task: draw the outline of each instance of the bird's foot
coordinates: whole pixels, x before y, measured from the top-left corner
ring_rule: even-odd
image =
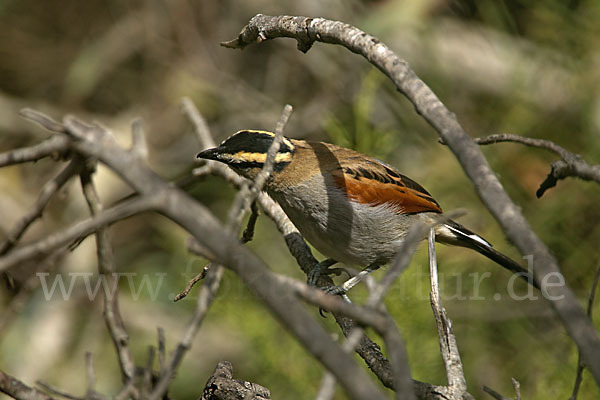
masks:
[[[307,279],[307,284],[311,286],[317,286],[318,279],[323,275],[329,275],[333,273],[337,275],[341,274],[341,269],[335,268],[337,269],[329,269],[329,267],[337,263],[337,261],[332,259],[326,259],[321,262],[314,268],[309,272]]]
[[[342,297],[346,302],[351,303],[351,301],[347,295],[347,290],[342,286],[327,286],[320,289],[322,290],[326,293],[332,295],[338,295]],[[327,311],[321,307],[319,307],[319,314],[323,317],[325,318],[324,312],[328,312]]]

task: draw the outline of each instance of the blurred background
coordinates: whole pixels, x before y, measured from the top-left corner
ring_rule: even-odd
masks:
[[[284,105],[289,102],[295,109],[285,134],[289,137],[334,142],[383,159],[426,187],[447,211],[464,206],[469,213],[460,220],[514,258],[521,259],[479,200],[453,155],[391,83],[365,60],[340,47],[316,43],[306,55],[298,52],[294,41],[282,38],[238,51],[221,48],[218,42],[234,38],[256,13],[302,15],[342,20],[377,36],[415,69],[474,137],[506,132],[553,140],[592,163],[600,163],[600,7],[598,0],[482,1],[453,0],[385,1],[264,1],[152,0],[146,1],[0,0],[0,151],[37,143],[49,133],[18,118],[18,110],[25,106],[41,110],[60,120],[67,113],[108,126],[125,147],[130,143],[130,122],[141,116],[147,133],[152,169],[169,180],[189,176],[199,148],[190,124],[179,110],[182,96],[190,96],[207,120],[217,141],[243,128],[273,129]],[[578,362],[576,348],[544,300],[525,298],[527,287],[515,283],[515,290],[521,297],[509,296],[509,274],[472,251],[438,247],[445,306],[453,322],[471,394],[483,399],[482,385],[487,385],[509,397],[514,395],[510,377],[520,380],[523,399],[569,398]],[[75,250],[59,260],[43,279],[33,273],[49,266],[39,262],[21,266],[11,271],[21,291],[0,288],[0,369],[33,385],[38,379],[74,394],[85,394],[84,353],[93,352],[99,392],[114,394],[121,386],[116,356],[103,322],[101,295],[90,301],[84,279],[95,288],[97,277],[94,238],[88,238]],[[232,273],[226,273],[219,295],[170,389],[173,398],[197,398],[218,360],[232,361],[235,377],[267,386],[275,399],[311,399],[317,392],[323,371]],[[143,215],[120,223],[111,229],[120,280],[122,310],[136,362],[145,365],[149,346],[156,345],[156,327],[165,328],[168,352],[174,348],[194,310],[197,289],[177,304],[171,300],[206,261],[186,253],[184,231],[157,215]],[[556,156],[517,144],[499,144],[482,149],[507,191],[560,262],[567,281],[585,307],[599,258],[600,226],[599,185],[572,179],[562,181],[538,200],[534,194]],[[434,320],[429,306],[426,251],[423,245],[386,300],[404,337],[414,378],[437,384],[446,384]],[[47,160],[0,170],[0,238],[30,209],[45,182],[57,174],[64,164]],[[69,182],[22,241],[34,241],[88,214],[77,179]],[[271,221],[260,217],[251,248],[277,272],[305,280]],[[191,185],[190,193],[224,219],[235,191],[217,178],[206,178]],[[130,193],[127,187],[102,167],[96,177],[102,199],[106,205]],[[579,399],[599,398],[600,392],[586,371]],[[323,319],[310,310],[339,339],[339,330],[331,317]],[[365,299],[366,291],[362,286],[350,293],[356,303]],[[600,326],[600,306],[595,309],[596,326]],[[65,296],[56,279],[64,279]]]

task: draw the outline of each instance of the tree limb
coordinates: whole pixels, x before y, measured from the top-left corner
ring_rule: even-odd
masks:
[[[433,92],[412,70],[409,66],[378,39],[350,25],[321,18],[282,16],[270,16],[259,14],[252,18],[236,39],[221,44],[226,47],[240,48],[269,39],[280,37],[288,37],[296,39],[300,51],[307,52],[315,41],[342,45],[353,52],[362,55],[393,81],[397,88],[412,102],[416,109],[433,127],[455,155],[484,203],[501,226],[508,237],[518,247],[522,254],[533,255],[535,281],[541,286],[547,298],[571,337],[581,351],[596,383],[600,385],[600,342],[597,331],[583,311],[571,289],[566,285],[546,285],[548,276],[561,275],[558,263],[547,247],[533,231],[518,207],[508,196],[481,151],[460,125],[454,114],[449,111]]]
[[[53,398],[38,390],[27,385],[18,379],[5,373],[0,370],[0,391],[15,399],[40,400],[53,400]]]

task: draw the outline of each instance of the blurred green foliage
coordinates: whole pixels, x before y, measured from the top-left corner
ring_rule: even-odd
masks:
[[[473,137],[505,132],[550,139],[596,164],[600,159],[600,2],[595,0],[483,1],[295,1],[62,1],[2,0],[0,12],[0,151],[34,143],[47,134],[15,117],[20,107],[27,106],[45,111],[58,118],[69,112],[102,122],[126,145],[131,119],[142,116],[148,136],[151,166],[162,176],[172,178],[188,175],[199,147],[177,104],[183,96],[190,96],[207,119],[217,141],[242,128],[273,129],[285,102],[296,108],[286,132],[289,137],[335,142],[383,159],[425,186],[447,210],[463,207],[470,211],[461,221],[513,257],[519,258],[477,197],[451,152],[437,142],[437,136],[386,78],[364,60],[339,47],[317,44],[305,55],[297,51],[292,41],[280,39],[235,52],[219,47],[219,41],[232,39],[255,13],[320,16],[345,21],[374,34],[405,58],[453,112]],[[439,256],[445,305],[453,322],[471,393],[483,399],[482,384],[512,397],[511,376],[519,380],[524,399],[568,398],[573,387],[577,358],[576,348],[544,300],[513,300],[507,295],[507,274],[481,257],[466,250],[439,247]],[[226,273],[220,293],[172,386],[173,398],[197,397],[218,360],[232,361],[236,377],[267,386],[275,399],[314,398],[324,371],[294,340],[232,273]],[[72,393],[85,392],[84,352],[94,352],[99,391],[114,393],[121,384],[115,354],[101,318],[101,300],[88,301],[82,281],[78,281],[68,302],[56,295],[48,302],[39,288],[0,336],[0,368],[32,384],[39,378]],[[178,304],[170,300],[206,262],[185,252],[185,233],[159,216],[139,216],[118,224],[112,231],[119,272],[135,274],[120,281],[121,303],[136,361],[144,365],[148,346],[156,345],[156,326],[165,328],[168,350],[173,349],[194,309],[197,290]],[[569,178],[537,200],[534,194],[556,156],[516,144],[499,144],[482,149],[511,197],[521,206],[530,223],[560,261],[567,281],[585,306],[595,268],[599,268],[600,218],[598,185]],[[428,299],[425,249],[421,249],[386,300],[406,343],[414,378],[443,385],[445,376]],[[56,163],[46,162],[0,170],[0,232],[6,232],[35,200],[42,184],[59,170]],[[274,271],[304,279],[272,223],[261,217],[251,247]],[[24,241],[38,239],[88,213],[74,182],[53,203]],[[196,181],[188,191],[224,219],[234,190],[215,177]],[[48,281],[59,274],[96,271],[92,237],[62,261]],[[129,192],[102,168],[97,179],[104,202],[110,203]],[[600,391],[586,371],[579,399],[599,398]],[[351,293],[354,301],[365,300],[366,290],[361,286]],[[0,300],[6,308],[14,295],[3,287]],[[339,330],[328,317],[321,322],[339,338]],[[158,291],[131,291],[145,281]],[[489,271],[478,286],[476,274]],[[600,326],[600,311],[595,307],[596,326]],[[27,275],[15,272],[17,281]]]

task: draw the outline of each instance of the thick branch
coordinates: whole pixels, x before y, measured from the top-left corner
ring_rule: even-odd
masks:
[[[63,135],[53,135],[48,139],[34,146],[22,148],[0,153],[0,167],[28,162],[34,162],[47,157],[64,153],[68,148],[68,138]]]
[[[233,379],[233,368],[230,362],[224,361],[217,364],[213,373],[209,378],[205,386],[201,400],[241,400],[246,399],[267,400],[271,398],[269,390],[255,383]]]
[[[461,126],[453,113],[449,111],[433,92],[412,70],[407,64],[376,38],[356,28],[341,22],[317,18],[281,16],[268,16],[259,14],[252,18],[236,39],[222,44],[227,47],[242,48],[250,44],[278,37],[290,37],[296,39],[300,50],[306,52],[315,41],[342,45],[355,53],[362,55],[393,81],[396,86],[414,105],[416,109],[435,129],[457,158],[483,201],[499,223],[510,240],[516,244],[522,254],[532,255],[536,282],[544,289],[544,293],[561,320],[569,334],[579,347],[596,382],[600,385],[600,340],[594,327],[583,311],[572,291],[565,285],[558,286],[546,285],[548,276],[560,274],[559,265],[546,246],[533,231],[522,214],[520,208],[510,199],[478,147]]]
[[[30,387],[14,377],[6,374],[0,370],[0,391],[15,399],[40,400],[52,400],[53,398],[34,388]]]

